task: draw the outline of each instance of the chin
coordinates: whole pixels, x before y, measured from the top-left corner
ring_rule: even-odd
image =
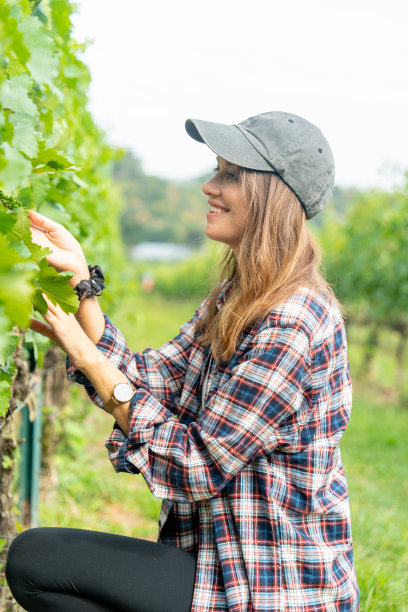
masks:
[[[204,232],[205,230],[205,235],[210,239],[218,242],[225,243],[226,243],[225,239],[223,239],[222,234],[220,236],[220,233],[216,231],[212,228],[208,228],[208,226],[206,226]]]

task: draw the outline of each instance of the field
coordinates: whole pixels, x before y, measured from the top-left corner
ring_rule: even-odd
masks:
[[[356,379],[352,418],[341,445],[343,460],[349,484],[356,565],[361,593],[361,611],[408,611],[408,534],[407,511],[408,487],[407,471],[408,463],[408,410],[399,404],[391,391],[393,374],[390,357],[385,349],[376,356],[373,371],[373,380],[363,381]],[[110,418],[93,408],[84,422],[69,424],[72,443],[69,451],[60,452],[56,458],[58,473],[54,481],[53,493],[44,493],[40,516],[42,525],[59,525],[88,528],[144,538],[155,539],[157,532],[157,519],[160,503],[150,493],[141,477],[124,474],[115,474],[107,458],[104,441],[110,431],[111,423]],[[176,334],[179,325],[191,315],[197,302],[164,300],[156,296],[139,297],[135,307],[125,306],[117,322],[134,350],[157,345]],[[357,371],[360,360],[359,330],[351,330],[350,358],[352,369]],[[385,391],[375,382],[386,369]],[[74,393],[74,402],[80,402],[82,395]]]

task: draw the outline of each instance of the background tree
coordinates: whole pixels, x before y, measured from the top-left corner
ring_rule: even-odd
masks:
[[[363,367],[368,368],[377,343],[379,331],[387,329],[396,333],[398,337],[395,349],[397,380],[397,387],[402,390],[404,379],[403,359],[408,332],[408,187],[406,182],[403,188],[392,193],[376,190],[371,190],[360,194],[355,198],[342,221],[327,220],[320,234],[320,238],[325,247],[325,255],[328,278],[335,286],[339,296],[346,306],[348,320],[366,326],[367,331],[365,356]]]

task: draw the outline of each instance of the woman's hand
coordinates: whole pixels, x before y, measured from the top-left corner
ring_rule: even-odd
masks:
[[[48,263],[58,271],[71,271],[75,275],[68,281],[74,289],[81,280],[89,278],[89,272],[86,260],[80,245],[70,232],[61,225],[34,211],[30,210],[29,215],[31,226],[32,241],[41,246],[49,248],[52,252],[47,258]],[[96,344],[102,335],[105,327],[105,320],[96,297],[82,299],[75,317],[88,337]],[[65,346],[61,344],[64,338],[55,335],[53,328],[39,321],[33,320],[32,329],[49,337],[58,344],[63,350],[69,354]],[[54,308],[51,304],[49,312]],[[69,324],[74,325],[73,321]]]
[[[94,343],[90,340],[72,313],[68,315],[57,305],[56,307],[43,293],[44,300],[47,302],[48,310],[46,314],[42,315],[46,322],[46,324],[36,319],[31,319],[30,328],[39,333],[46,336],[55,342],[69,357],[74,366],[83,371],[96,364],[101,357],[101,353],[96,347]]]
[[[86,260],[81,247],[77,240],[62,225],[51,220],[33,210],[28,210],[31,224],[30,228],[33,242],[43,247],[49,248],[53,253],[47,257],[47,262],[58,271],[69,271],[75,274],[69,281],[72,287],[76,286],[80,280],[89,278],[89,273]]]

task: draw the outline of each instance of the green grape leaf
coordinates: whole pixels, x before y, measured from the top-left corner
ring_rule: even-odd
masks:
[[[65,66],[63,70],[63,75],[69,79],[74,79],[82,77],[84,74],[84,69],[83,65],[77,64],[70,64],[66,66]]]
[[[15,113],[10,117],[10,121],[13,127],[13,135],[12,146],[27,156],[31,158],[36,156],[38,151],[38,146],[37,139],[39,134],[36,130],[35,125],[35,118],[26,114],[20,113]]]
[[[25,18],[31,14],[31,9],[30,5],[29,0],[20,0],[20,4],[22,8],[22,13]]]
[[[12,15],[13,7],[7,6],[4,0],[0,4],[0,21],[5,24],[5,26],[1,34],[0,41],[4,46],[1,50],[3,56],[14,54],[23,65],[29,57],[29,52],[23,43],[23,38],[21,32],[18,31],[17,26],[18,26],[17,19]]]
[[[0,366],[0,382],[5,381],[9,383],[10,384],[12,383],[14,372],[15,374],[16,369],[14,365],[11,364],[9,365]]]
[[[40,247],[42,246],[35,244],[37,243],[31,243],[31,246],[29,247],[31,255],[31,259],[35,262],[37,263],[52,253],[52,251],[46,247]]]
[[[1,142],[7,142],[11,144],[13,139],[14,131],[14,126],[10,120],[8,111],[4,111],[4,113],[0,113],[0,138]]]
[[[8,234],[9,233],[16,222],[16,220],[15,216],[10,214],[11,213],[6,212],[6,210],[0,209],[0,232],[4,234]]]
[[[30,221],[24,208],[20,208],[14,213],[16,222],[9,236],[11,244],[21,256],[26,258],[30,257],[33,262],[37,263],[51,253],[50,249],[42,247],[32,242],[30,227]]]
[[[29,160],[20,153],[14,149],[7,143],[3,143],[2,147],[5,155],[4,158],[7,164],[0,168],[0,187],[9,194],[13,194],[16,190],[28,177],[31,171],[31,164]]]
[[[34,309],[42,314],[46,313],[48,309],[47,304],[43,297],[41,288],[36,288],[33,295],[33,305]]]
[[[20,208],[13,212],[13,217],[15,218],[15,222],[12,233],[12,238],[15,240],[20,240],[27,244],[31,244],[30,221],[24,208]]]
[[[31,329],[27,329],[24,336],[24,340],[23,344],[33,350],[34,354],[34,358],[39,369],[43,366],[44,357],[44,353],[46,353],[49,347],[51,342],[49,338],[35,332]]]
[[[9,234],[9,238],[10,244],[20,256],[27,260],[30,256],[30,250],[29,246],[31,243],[30,226],[30,222],[24,209],[21,208],[14,211],[13,214],[15,220],[15,224]]]
[[[22,208],[33,208],[32,203],[32,198],[31,189],[28,187],[22,187],[18,190],[17,194],[17,198]]]
[[[57,31],[59,35],[65,39],[69,36],[72,28],[70,17],[70,7],[66,0],[51,0],[52,14],[52,22],[54,27]]]
[[[4,309],[0,304],[0,364],[5,365],[12,365],[12,356],[17,345],[19,341],[19,335],[8,330],[10,325],[7,321]]]
[[[40,84],[46,84],[53,87],[53,80],[57,73],[57,60],[55,56],[55,49],[53,41],[49,36],[45,27],[37,17],[30,16],[20,22],[19,28],[23,35],[23,42],[30,52],[30,57],[26,65],[35,81]]]
[[[65,157],[65,156],[51,148],[45,148],[45,141],[40,141],[39,146],[39,150],[36,158],[32,160],[34,173],[38,173],[51,172],[65,170],[76,170],[72,162]]]
[[[49,177],[45,176],[33,175],[31,179],[32,203],[38,208],[42,204],[46,198],[50,185]]]
[[[16,113],[24,113],[33,117],[38,117],[38,111],[36,106],[29,96],[31,89],[32,79],[26,74],[22,74],[6,80],[2,83],[0,94],[0,101],[3,106],[4,107]]]
[[[10,244],[14,249],[23,259],[28,260],[30,256],[30,251],[26,245],[23,242],[19,241],[11,241]]]
[[[49,266],[46,260],[40,260],[40,272],[38,280],[39,287],[44,294],[49,298],[54,305],[59,305],[66,314],[74,313],[78,310],[79,302],[77,295],[67,281],[74,275],[70,272],[58,273],[53,267]],[[35,303],[35,307],[42,312],[44,307],[44,299],[40,300],[36,290]]]
[[[6,69],[6,73],[9,77],[18,76],[26,71],[24,67],[20,62],[13,52],[11,52],[9,60],[9,63]]]
[[[9,318],[12,323],[24,327],[27,325],[31,309],[31,298],[33,291],[32,280],[34,271],[25,269],[21,265],[24,261],[16,251],[9,245],[6,237],[0,234],[0,251],[2,255],[0,262],[0,304],[3,306],[5,315]]]
[[[8,411],[9,407],[9,402],[11,395],[11,391],[9,383],[5,381],[0,381],[0,417],[5,417]]]

